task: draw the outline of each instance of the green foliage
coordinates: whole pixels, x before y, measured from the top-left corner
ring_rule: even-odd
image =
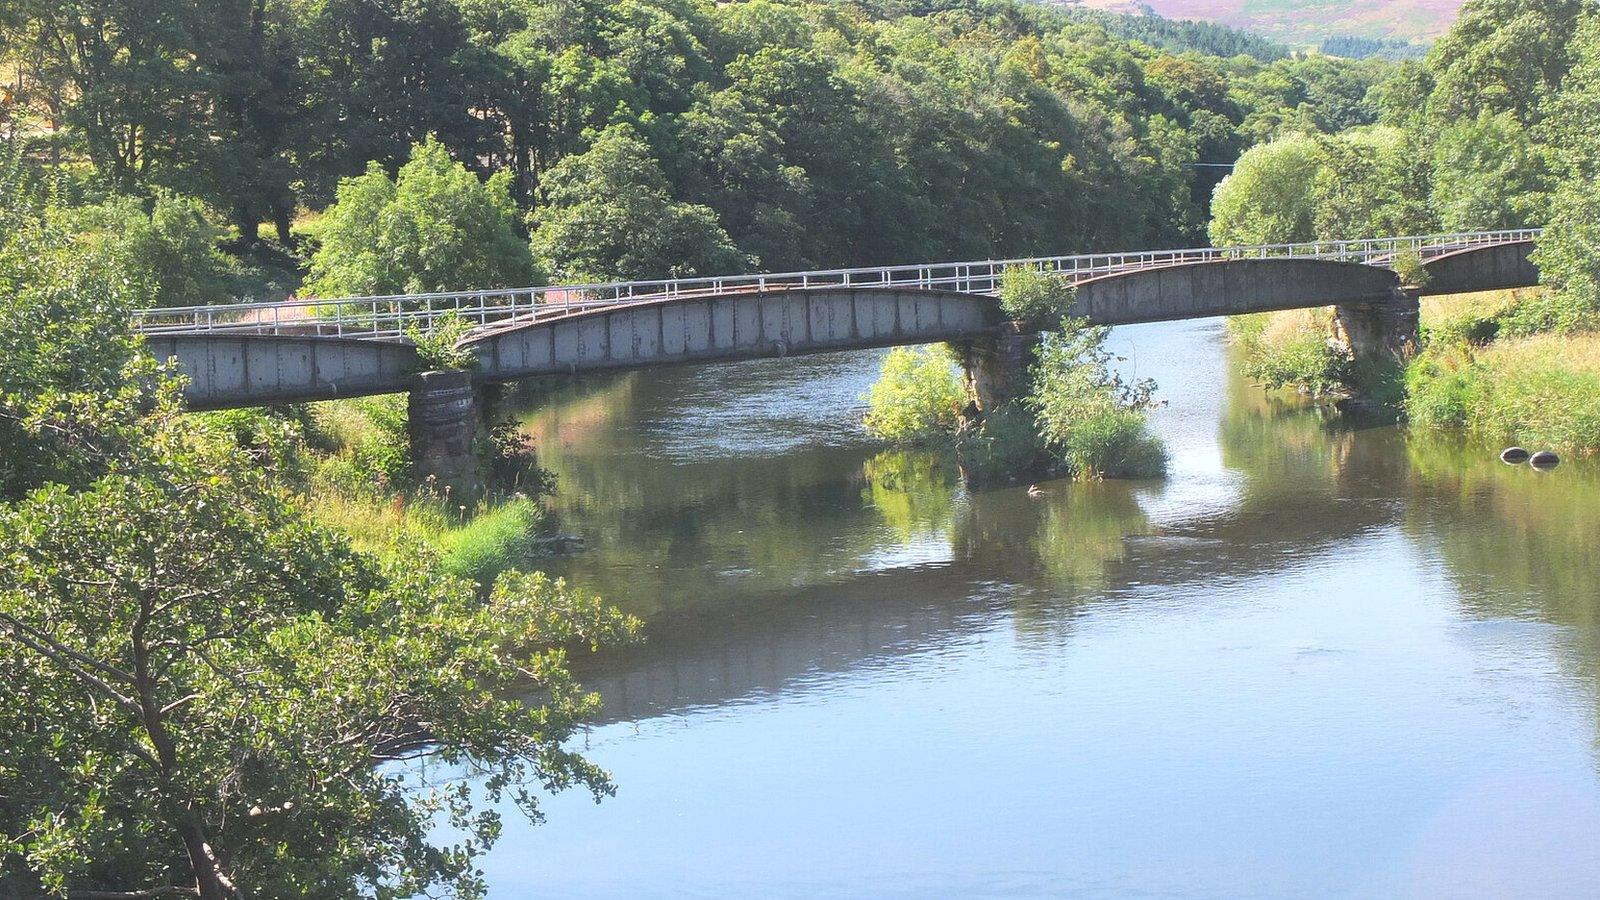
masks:
[[[1431,200],[1443,228],[1453,231],[1519,228],[1539,220],[1546,204],[1544,164],[1531,135],[1510,112],[1492,113],[1485,109],[1475,118],[1466,118],[1450,124],[1435,135]]]
[[[484,183],[451,158],[445,146],[431,138],[413,148],[411,158],[392,180],[374,163],[364,175],[341,181],[336,200],[319,225],[320,245],[313,258],[307,290],[321,296],[377,295],[533,285],[539,276],[526,246],[513,229],[517,212],[509,194],[509,175],[499,174]]]
[[[548,269],[567,282],[691,276],[699,274],[731,274],[744,270],[743,261],[710,207],[672,200],[664,174],[637,133],[627,125],[615,125],[602,132],[586,152],[567,157],[550,171],[542,183],[543,202],[534,212],[533,252]]]
[[[1329,310],[1302,310],[1234,317],[1229,320],[1230,331],[1240,348],[1243,369],[1247,376],[1269,389],[1288,387],[1313,397],[1321,398],[1342,394],[1353,378],[1353,359],[1332,342],[1332,320]]]
[[[184,415],[175,384],[136,351],[125,308],[142,286],[102,240],[77,240],[14,164],[1,170],[7,228],[0,233],[0,561],[0,731],[8,736],[0,766],[0,885],[7,895],[161,895],[194,892],[200,897],[407,896],[440,890],[474,896],[483,890],[472,860],[499,834],[499,814],[476,807],[506,799],[537,818],[538,791],[580,787],[599,797],[611,790],[605,773],[564,746],[598,701],[578,688],[565,668],[568,649],[630,637],[637,624],[563,584],[537,575],[502,574],[490,588],[447,574],[433,550],[415,545],[382,564],[306,518],[285,465],[297,454],[302,415]],[[423,784],[398,764],[424,756],[482,774],[470,782]],[[443,846],[445,825],[467,837]]]
[[[484,600],[475,584],[444,575],[426,549],[385,568],[349,551],[337,537],[307,525],[271,485],[221,452],[178,453],[137,474],[108,475],[81,492],[52,487],[0,512],[0,622],[6,626],[1,721],[12,738],[1,780],[0,827],[23,853],[7,860],[7,880],[57,890],[140,890],[199,881],[202,897],[231,896],[233,887],[261,896],[378,894],[401,897],[437,885],[468,893],[478,889],[470,859],[498,833],[496,816],[471,812],[472,795],[461,784],[418,791],[381,763],[429,752],[445,764],[469,764],[490,775],[479,784],[484,800],[506,796],[535,811],[531,787],[577,785],[601,795],[610,789],[602,771],[559,746],[596,703],[566,676],[562,647],[623,637],[632,624],[590,598],[540,576],[503,576]],[[443,819],[467,830],[471,842],[447,848],[433,845],[433,824]],[[531,687],[550,692],[541,703],[505,698]]]
[[[1524,126],[1534,123],[1565,74],[1570,62],[1570,40],[1586,5],[1580,0],[1468,0],[1449,32],[1435,44],[1428,58],[1437,83],[1430,100],[1431,113],[1450,121],[1476,118],[1481,112],[1507,112]]]
[[[1025,2],[835,5],[794,0],[724,5],[653,0],[574,4],[549,0],[317,0],[232,0],[172,5],[29,0],[0,22],[0,37],[19,69],[13,115],[60,123],[60,130],[24,129],[36,157],[118,193],[183,190],[227,218],[240,244],[255,242],[264,221],[291,247],[297,210],[323,208],[350,178],[313,291],[326,295],[531,280],[497,226],[476,235],[478,203],[400,205],[393,222],[376,214],[395,202],[367,167],[393,175],[429,136],[476,176],[501,178],[509,198],[536,211],[536,250],[563,277],[824,267],[938,258],[969,258],[1195,241],[1218,170],[1193,163],[1228,163],[1249,143],[1298,130],[1335,130],[1372,121],[1376,108],[1366,97],[1378,68],[1325,57],[1288,58],[1284,48],[1217,25],[1056,9]],[[638,142],[620,150],[609,136],[620,128]],[[453,179],[436,177],[442,195],[454,195]]]
[[[1323,148],[1315,139],[1303,134],[1294,134],[1281,139],[1253,147],[1239,159],[1232,173],[1218,184],[1212,201],[1211,242],[1219,246],[1307,241],[1315,237],[1316,202],[1313,187],[1318,173],[1324,165]]]
[[[543,527],[544,513],[537,501],[527,497],[516,497],[476,515],[459,527],[445,532],[438,543],[445,555],[444,566],[446,570],[461,577],[481,582],[490,581],[498,574],[527,561],[535,555],[538,539]]]
[[[1503,339],[1481,350],[1462,345],[1436,344],[1412,362],[1406,374],[1406,408],[1413,422],[1423,426],[1463,428],[1489,439],[1504,440],[1584,454],[1600,453],[1600,339],[1593,335],[1562,337],[1548,335],[1523,339]]]
[[[1548,226],[1541,236],[1534,257],[1542,282],[1552,288],[1537,306],[1526,307],[1511,330],[1524,333],[1536,330],[1570,331],[1600,326],[1600,15],[1586,15],[1574,40],[1573,53],[1575,60],[1545,128],[1554,170],[1559,178],[1551,197]]]
[[[1419,252],[1412,249],[1398,251],[1390,262],[1390,266],[1400,278],[1401,284],[1415,288],[1425,287],[1431,278],[1431,274],[1427,269]]]
[[[105,241],[84,241],[69,227],[68,216],[32,178],[10,145],[0,145],[0,499],[15,499],[46,482],[84,478],[101,467],[93,441],[122,442],[128,422],[150,403],[144,383],[128,374],[153,375],[151,365],[137,361],[137,342],[129,328],[129,311],[148,294],[147,273],[129,268],[127,256]]]
[[[218,230],[208,222],[199,201],[160,192],[148,212],[140,199],[125,196],[98,205],[62,211],[67,227],[81,235],[80,240],[101,245],[149,295],[140,298],[140,306],[188,306],[227,302],[241,267],[217,249]]]
[[[1043,330],[1057,323],[1068,313],[1075,295],[1072,285],[1063,277],[1025,265],[1007,267],[1002,277],[999,300],[1002,309],[1009,319],[1033,330]]]
[[[356,495],[388,495],[409,485],[411,468],[407,429],[408,411],[405,395],[394,394],[364,398],[332,401],[318,405],[313,415],[312,440],[330,454],[319,465],[317,479],[329,490]]]
[[[419,357],[426,370],[469,370],[477,364],[476,356],[471,349],[460,345],[461,341],[471,333],[472,324],[452,310],[435,320],[428,328],[413,326],[407,328],[406,333],[415,345]]]
[[[987,410],[976,427],[965,430],[956,439],[956,456],[961,469],[968,482],[979,485],[1016,481],[1021,478],[1045,477],[1055,474],[1061,467],[1061,461],[1050,453],[1041,435],[1032,409],[1023,400],[1014,400]]]
[[[1435,228],[1436,222],[1428,204],[1429,181],[1423,152],[1408,133],[1385,125],[1350,130],[1318,140],[1323,150],[1322,164],[1312,183],[1314,236],[1321,241],[1425,233]]]
[[[965,401],[962,387],[953,367],[950,353],[942,345],[917,348],[909,347],[893,348],[885,357],[881,374],[865,397],[868,407],[863,423],[868,433],[878,439],[901,444],[927,443],[943,439],[954,433]]]
[[[1063,321],[1060,332],[1046,335],[1033,376],[1033,388],[1027,403],[1036,413],[1038,432],[1045,443],[1068,464],[1075,476],[1087,479],[1106,477],[1150,477],[1165,473],[1166,453],[1159,440],[1148,433],[1145,414],[1154,404],[1155,383],[1148,379],[1127,381],[1111,366],[1118,359],[1104,346],[1110,329],[1069,319]]]

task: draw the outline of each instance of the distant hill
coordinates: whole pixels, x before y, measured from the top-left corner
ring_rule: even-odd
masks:
[[[1152,12],[1167,19],[1190,19],[1216,22],[1239,28],[1301,48],[1320,46],[1324,39],[1350,37],[1377,39],[1399,39],[1426,44],[1442,35],[1454,21],[1463,0],[1053,0],[1059,4],[1128,13]]]
[[[1193,50],[1204,54],[1226,57],[1246,54],[1265,63],[1290,56],[1290,48],[1286,45],[1243,30],[1212,22],[1192,20],[1174,20],[1146,13],[1131,14],[1077,5],[1064,5],[1069,15],[1101,25],[1109,32],[1124,38],[1138,41],[1174,54]]]

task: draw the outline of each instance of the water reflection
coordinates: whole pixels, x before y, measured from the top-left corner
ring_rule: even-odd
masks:
[[[1600,886],[1592,845],[1600,835],[1596,738],[1600,613],[1592,560],[1600,541],[1600,481],[1591,467],[1570,465],[1547,475],[1504,468],[1481,448],[1409,438],[1395,428],[1354,428],[1260,393],[1229,373],[1215,322],[1118,330],[1118,347],[1137,374],[1155,376],[1169,401],[1154,423],[1173,451],[1173,476],[1158,482],[1053,485],[1037,500],[1018,488],[968,493],[933,456],[883,452],[860,439],[858,399],[878,368],[875,353],[655,372],[583,384],[542,399],[524,413],[561,485],[557,511],[594,548],[553,568],[648,618],[648,643],[583,662],[582,676],[607,699],[588,751],[614,770],[622,792],[599,807],[559,796],[544,829],[513,828],[486,868],[500,893],[783,895],[907,894],[1593,896]]]

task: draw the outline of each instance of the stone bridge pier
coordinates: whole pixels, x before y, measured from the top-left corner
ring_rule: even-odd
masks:
[[[414,473],[419,480],[431,480],[434,487],[453,503],[474,504],[481,490],[480,465],[475,449],[478,425],[476,394],[471,373],[466,371],[428,371],[414,376],[408,399],[408,432]]]
[[[1392,289],[1388,297],[1361,303],[1335,305],[1335,339],[1358,361],[1403,359],[1414,354],[1419,346],[1419,293],[1414,289],[1398,287]]]
[[[1013,322],[1002,325],[994,335],[975,338],[953,343],[961,359],[967,403],[963,415],[964,421],[980,417],[1000,404],[1025,394],[1029,389],[1029,369],[1034,363],[1041,336]]]

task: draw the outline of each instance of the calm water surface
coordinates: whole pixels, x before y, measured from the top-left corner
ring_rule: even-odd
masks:
[[[1154,419],[1173,456],[1167,480],[1089,485],[1053,483],[1038,501],[1016,488],[969,494],[927,457],[879,452],[860,436],[860,397],[878,371],[875,352],[652,372],[583,384],[544,401],[525,417],[562,486],[555,506],[592,549],[552,568],[648,619],[648,643],[583,662],[581,674],[608,704],[581,742],[589,756],[612,771],[620,792],[600,805],[572,792],[552,798],[537,829],[514,817],[485,866],[496,896],[1243,896],[1600,897],[1600,472],[1571,464],[1549,474],[1502,466],[1484,451],[1415,439],[1393,428],[1352,429],[1273,402],[1229,374],[1218,322],[1120,328],[1114,339],[1132,373],[1156,377],[1169,404]]]

